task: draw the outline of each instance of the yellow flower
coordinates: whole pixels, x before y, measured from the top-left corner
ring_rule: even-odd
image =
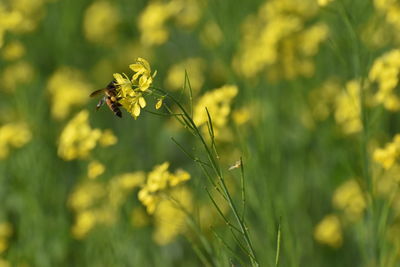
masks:
[[[336,215],[332,214],[324,217],[320,223],[315,227],[314,234],[314,238],[320,243],[325,244],[334,248],[338,248],[342,246],[343,240],[341,226],[339,218]]]
[[[71,231],[73,236],[78,239],[83,239],[90,231],[95,225],[96,221],[96,217],[94,213],[90,211],[84,211],[79,213],[78,213],[77,217]]]
[[[118,102],[136,119],[140,115],[141,111],[146,105],[146,101],[144,95],[151,85],[156,74],[156,71],[151,75],[151,69],[150,65],[147,60],[142,58],[138,58],[135,63],[128,66],[135,72],[131,80],[118,73],[114,74],[114,76],[117,86],[117,95],[119,99]]]
[[[396,134],[396,135],[391,143],[389,143],[382,149],[379,148],[374,151],[373,156],[374,161],[375,161],[381,164],[383,168],[388,169],[392,167],[396,162],[400,154],[400,134]]]
[[[32,81],[34,77],[35,72],[31,64],[27,62],[23,61],[19,61],[4,68],[0,78],[2,86],[1,86],[3,90],[10,92],[14,92],[18,87],[18,86],[26,84]]]
[[[107,129],[103,131],[101,136],[99,140],[100,145],[103,146],[109,146],[113,145],[117,143],[118,139],[113,133],[112,130],[108,129]]]
[[[175,187],[180,184],[190,179],[190,174],[184,171],[179,169],[174,173],[170,173],[168,170],[169,166],[169,162],[164,162],[163,164],[155,166],[151,172],[149,172],[146,183],[138,193],[138,198],[146,208],[146,209],[149,214],[153,214],[156,209],[158,204],[160,201],[160,192],[167,192],[171,188]]]
[[[206,65],[204,60],[200,58],[190,58],[176,64],[169,68],[165,82],[165,86],[172,90],[180,90],[184,86],[185,80],[185,71],[187,71],[190,80],[190,84],[193,92],[195,93],[199,92],[204,83],[205,78],[204,77],[204,73]]]
[[[89,179],[94,179],[98,177],[99,175],[103,174],[105,170],[105,166],[104,165],[97,161],[91,161],[88,166],[88,174],[87,174]]]
[[[71,110],[74,106],[78,107],[83,105],[89,100],[88,96],[92,90],[92,87],[85,79],[83,74],[79,70],[67,67],[61,67],[51,76],[48,82],[47,87],[51,97],[51,112],[53,117],[58,120],[66,118],[69,114]]]
[[[361,115],[360,96],[361,86],[360,82],[356,80],[352,80],[347,83],[344,91],[336,97],[335,104],[335,118],[336,122],[340,125],[342,129],[345,134],[351,134],[359,132],[362,128]]]
[[[150,77],[151,75],[151,69],[150,65],[147,60],[144,59],[139,57],[134,64],[130,64],[129,67],[135,73],[132,78],[132,81],[134,81],[138,79],[140,75]]]
[[[338,187],[334,193],[332,200],[334,207],[344,211],[347,217],[351,221],[356,221],[361,217],[363,213],[366,208],[367,204],[362,191],[359,185],[355,179],[352,179],[347,181]]]
[[[158,207],[154,213],[155,227],[155,231],[153,235],[153,238],[157,244],[161,245],[165,245],[173,241],[175,237],[186,232],[186,218],[187,216],[185,212],[189,212],[193,209],[193,204],[192,195],[188,188],[184,187],[179,188],[175,188],[170,192],[169,196],[161,200]]]
[[[158,99],[157,103],[156,103],[155,107],[157,110],[160,109],[163,103],[163,99]]]
[[[4,47],[2,53],[3,58],[8,61],[12,61],[20,58],[26,53],[24,45],[20,42],[18,41],[14,41],[12,42],[11,42]]]
[[[313,22],[318,13],[318,6],[315,0],[273,0],[266,1],[260,7],[257,14],[251,15],[245,20],[242,26],[242,37],[232,63],[236,72],[247,78],[255,77],[260,73],[266,70],[269,79],[276,80],[280,78],[293,79],[299,76],[311,76],[314,72],[314,65],[312,57],[316,55],[321,44],[328,36],[328,28],[325,24]]]
[[[383,104],[386,109],[392,111],[396,111],[400,110],[400,97],[396,93],[396,89],[399,83],[400,65],[400,49],[397,49],[390,51],[377,59],[376,59],[369,73],[369,80],[374,83],[378,84],[378,90],[374,96],[374,100],[379,104]]]
[[[87,110],[82,110],[69,122],[63,130],[59,138],[58,155],[65,160],[71,160],[79,158],[85,158],[89,155],[90,151],[94,149],[99,141],[100,142],[102,135],[102,131],[99,129],[92,129],[88,122],[89,114]],[[106,145],[112,144],[111,142]]]
[[[0,127],[0,160],[5,158],[9,155],[10,147],[18,148],[23,146],[31,140],[32,136],[31,131],[25,123],[10,123],[4,125]]]
[[[227,125],[229,116],[231,112],[231,103],[237,94],[238,90],[237,86],[231,85],[226,85],[222,87],[206,93],[199,99],[194,109],[193,119],[197,126],[203,126],[205,132],[207,128],[208,117],[206,109],[207,108],[212,120],[215,138],[219,139],[223,138],[224,129]]]
[[[117,38],[116,30],[119,23],[119,19],[120,15],[116,5],[111,2],[105,1],[95,1],[89,6],[85,12],[84,17],[83,24],[83,28],[86,39],[92,42],[105,44],[109,45],[114,44]]]

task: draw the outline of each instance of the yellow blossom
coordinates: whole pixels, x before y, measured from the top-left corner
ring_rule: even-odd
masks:
[[[110,129],[105,129],[102,133],[100,137],[99,142],[101,146],[110,146],[116,144],[118,141],[118,139]]]
[[[373,159],[377,162],[381,164],[383,168],[388,169],[392,167],[396,162],[400,154],[400,134],[398,134],[393,138],[393,142],[389,143],[383,148],[379,148],[374,151],[373,155]]]
[[[84,211],[77,214],[76,220],[71,230],[72,234],[75,238],[80,239],[84,238],[95,225],[96,221],[96,218],[92,211]]]
[[[321,6],[325,6],[329,4],[335,0],[318,0],[318,5]]]
[[[79,158],[85,158],[89,155],[90,151],[94,149],[102,136],[102,131],[99,129],[92,129],[88,122],[89,114],[87,110],[82,110],[69,122],[63,130],[59,138],[58,155],[65,160],[71,160]]]
[[[217,139],[223,137],[223,131],[227,124],[229,116],[231,112],[231,103],[237,94],[238,90],[237,86],[231,85],[226,85],[222,87],[206,93],[199,99],[195,106],[194,111],[193,119],[197,126],[204,126],[205,131],[206,130],[208,118],[206,107],[208,111],[212,120],[213,126],[214,134]]]
[[[152,171],[148,173],[146,182],[138,194],[138,198],[146,208],[146,209],[149,214],[153,214],[156,209],[159,202],[161,199],[160,194],[169,190],[167,189],[173,188],[182,183],[190,179],[190,174],[183,170],[179,169],[174,173],[171,173],[168,171],[169,165],[168,161],[154,167]]]
[[[92,90],[92,86],[84,79],[84,75],[78,70],[67,67],[61,67],[51,76],[48,82],[47,87],[50,94],[51,100],[51,112],[53,117],[57,119],[63,119],[67,117],[73,107],[75,106],[79,107],[86,103],[90,99],[86,96],[88,96]]]
[[[6,158],[9,154],[11,147],[18,148],[23,146],[31,140],[32,136],[31,131],[25,123],[21,123],[15,122],[17,123],[11,123],[0,126],[0,159]]]
[[[351,134],[359,132],[362,128],[361,116],[360,97],[361,86],[359,81],[353,80],[347,83],[344,91],[336,97],[335,104],[335,118],[336,122],[340,125],[342,129],[345,134]]]
[[[13,92],[18,86],[26,84],[32,81],[34,77],[35,72],[31,64],[24,61],[20,61],[8,66],[4,69],[0,77],[1,83],[3,89],[9,92]]]
[[[157,103],[156,103],[155,107],[157,110],[160,109],[163,103],[163,99],[158,99]]]
[[[400,97],[396,93],[396,89],[399,83],[400,65],[400,49],[396,49],[388,52],[374,61],[373,65],[369,73],[369,80],[374,83],[378,84],[378,90],[374,96],[374,100],[379,104],[383,104],[385,108],[391,111],[396,111],[400,110]]]
[[[165,25],[168,20],[178,13],[182,6],[174,2],[167,3],[161,2],[150,2],[140,15],[138,21],[138,27],[141,33],[141,40],[144,44],[151,45],[159,45],[164,43],[168,40],[169,36],[169,31]]]
[[[21,42],[17,41],[14,41],[9,43],[3,48],[2,55],[2,56],[5,60],[10,61],[16,60],[22,57],[25,53],[25,48],[23,44]]]
[[[135,73],[130,81],[126,76],[116,73],[114,76],[116,82],[118,95],[118,102],[136,119],[140,115],[141,111],[147,104],[144,95],[151,85],[157,72],[151,73],[151,69],[150,65],[147,60],[142,58],[138,58],[135,63],[129,66],[131,70]]]
[[[189,213],[192,209],[192,195],[188,188],[184,187],[179,188],[175,188],[170,192],[169,196],[161,200],[158,207],[154,213],[155,227],[155,231],[153,235],[153,238],[157,244],[161,245],[165,245],[171,242],[174,238],[180,234],[185,233],[186,229],[186,215],[185,211]]]
[[[338,209],[343,210],[345,214],[350,221],[355,221],[359,219],[362,215],[365,209],[367,204],[362,191],[358,183],[353,179],[347,181],[338,187],[335,191],[332,200],[334,207]]]
[[[319,224],[315,227],[314,232],[314,238],[320,243],[330,246],[334,248],[340,248],[343,242],[342,231],[341,226],[339,218],[335,215],[334,214],[330,214],[330,215],[325,216]]]
[[[103,174],[105,170],[105,166],[99,162],[97,161],[91,161],[88,165],[88,174],[87,174],[89,179],[94,179],[98,177],[99,175]]]
[[[119,23],[119,19],[120,15],[118,10],[115,4],[109,1],[101,1],[94,1],[87,9],[84,15],[83,28],[86,39],[92,42],[96,43],[100,43],[109,45],[114,44],[117,38],[117,27]]]
[[[218,46],[223,40],[224,36],[222,31],[216,22],[212,21],[210,21],[205,24],[200,36],[201,40],[205,46],[212,48]]]
[[[272,80],[276,80],[280,78],[293,79],[299,76],[311,76],[314,72],[313,56],[317,54],[320,45],[328,36],[328,28],[325,24],[312,22],[317,14],[318,6],[315,0],[274,0],[265,2],[260,7],[257,14],[249,16],[244,22],[242,26],[242,37],[239,44],[239,48],[232,62],[236,72],[247,78],[251,78],[266,70],[269,78]]]
[[[187,72],[192,90],[195,93],[199,92],[204,83],[205,78],[204,77],[204,73],[206,65],[204,60],[200,58],[190,58],[176,64],[172,65],[168,71],[166,80],[165,81],[165,86],[172,90],[178,90],[182,89],[185,84],[185,71]]]

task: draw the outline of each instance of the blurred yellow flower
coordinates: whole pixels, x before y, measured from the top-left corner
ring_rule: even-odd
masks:
[[[299,76],[311,76],[314,72],[314,64],[312,58],[317,54],[320,45],[328,36],[328,27],[322,23],[312,23],[318,11],[318,6],[315,0],[274,0],[270,1],[266,1],[259,9],[257,14],[249,16],[242,25],[242,38],[239,45],[239,48],[233,60],[233,66],[236,72],[247,78],[251,78],[266,70],[269,78],[272,80],[276,80],[280,78],[293,79]]]
[[[388,169],[392,167],[396,162],[400,154],[400,134],[395,134],[397,135],[393,138],[393,142],[389,143],[383,148],[378,148],[374,150],[373,157],[374,161],[375,161],[381,164],[383,168]]]
[[[19,61],[8,66],[4,68],[0,78],[2,86],[1,85],[2,89],[9,92],[13,92],[18,86],[26,84],[32,81],[34,77],[35,72],[31,64],[27,62],[23,61]]]
[[[102,133],[100,137],[99,142],[101,146],[110,146],[116,144],[118,141],[118,139],[110,129],[105,129]]]
[[[0,267],[11,267],[11,265],[7,260],[0,258]]]
[[[335,0],[318,0],[318,5],[321,6],[325,6],[329,4]]]
[[[88,96],[92,90],[92,86],[84,79],[83,73],[76,69],[71,68],[67,67],[62,67],[55,71],[49,79],[47,85],[48,90],[50,94],[51,100],[51,110],[52,116],[56,119],[65,119],[69,114],[73,106],[79,107],[86,103],[89,99]]]
[[[153,214],[156,209],[158,204],[161,199],[159,194],[182,183],[190,179],[190,174],[183,170],[179,169],[174,173],[170,173],[168,170],[169,166],[169,162],[164,162],[163,164],[155,166],[152,171],[148,173],[146,182],[138,194],[139,199],[146,208],[146,209],[149,214]]]
[[[0,126],[0,160],[5,158],[9,155],[11,147],[18,148],[23,146],[29,142],[32,138],[32,134],[27,124],[23,123],[11,123]]]
[[[3,48],[2,52],[2,56],[5,60],[9,61],[13,61],[19,59],[26,53],[24,45],[20,42],[18,41],[14,41],[9,43]]]
[[[99,175],[103,174],[105,170],[105,166],[99,162],[97,161],[91,161],[90,163],[89,161],[87,173],[89,179],[94,179],[98,177]]]
[[[150,2],[140,15],[138,21],[138,27],[141,34],[141,40],[143,44],[150,45],[159,45],[164,43],[168,40],[169,36],[169,32],[165,25],[168,20],[178,13],[181,7],[174,1],[170,2]]]
[[[367,205],[365,198],[361,189],[359,185],[355,179],[352,179],[345,182],[336,189],[333,196],[332,201],[334,207],[338,209],[343,210],[345,214],[350,221],[354,221],[358,220],[362,216],[365,209]]]
[[[319,224],[315,227],[314,232],[314,237],[317,242],[327,245],[334,248],[338,248],[342,246],[343,241],[342,232],[341,226],[339,218],[335,215],[334,214],[330,214],[330,215],[325,216]]]
[[[396,111],[400,110],[400,98],[396,93],[396,89],[399,83],[400,65],[400,49],[396,49],[388,52],[374,61],[373,65],[369,73],[369,80],[378,84],[378,90],[374,96],[374,100],[379,104],[383,104],[386,109],[392,111]]]
[[[204,73],[206,66],[205,61],[200,58],[188,58],[188,59],[173,65],[169,68],[165,82],[166,87],[171,90],[178,90],[182,89],[185,83],[185,71],[187,71],[190,83],[193,93],[199,92],[204,83],[205,78],[204,77]]]
[[[173,241],[175,237],[186,232],[186,212],[190,212],[192,210],[193,206],[192,194],[187,187],[181,187],[179,188],[173,188],[169,193],[168,197],[164,198],[158,203],[158,207],[154,213],[155,227],[155,231],[153,234],[153,238],[157,244],[161,245],[165,245]]]
[[[208,21],[204,26],[204,27],[200,35],[200,38],[202,42],[205,46],[210,48],[217,47],[223,40],[224,36],[222,31],[216,22],[212,21]]]
[[[86,10],[84,16],[83,25],[83,29],[86,39],[92,42],[110,45],[115,43],[117,38],[117,29],[119,22],[120,15],[117,6],[111,1],[101,1],[94,1]]]
[[[77,239],[83,239],[90,231],[95,225],[96,221],[96,218],[93,212],[89,211],[85,211],[78,213],[76,217],[75,222],[71,230],[73,236]]]
[[[87,110],[82,110],[66,125],[61,134],[59,140],[58,155],[65,160],[71,160],[79,158],[85,158],[89,155],[90,151],[94,149],[102,136],[102,131],[99,129],[92,129],[89,123],[89,114]],[[110,143],[106,144],[110,146]]]
[[[352,134],[361,131],[362,127],[361,117],[360,96],[361,87],[360,82],[356,80],[352,80],[347,83],[344,91],[339,94],[336,98],[335,103],[335,118],[336,122],[340,125],[342,129],[345,134]]]
[[[145,174],[142,172],[134,172],[132,173],[125,173],[112,177],[108,182],[104,182],[97,180],[90,180],[86,179],[76,185],[73,191],[70,195],[68,201],[68,206],[75,212],[75,220],[71,230],[74,237],[78,239],[82,239],[97,225],[112,225],[118,220],[120,207],[123,205],[130,192],[140,185],[144,182]]]
[[[194,108],[194,112],[193,119],[197,126],[199,127],[203,126],[204,131],[207,131],[207,126],[208,118],[206,108],[207,108],[209,113],[212,120],[215,138],[220,139],[224,139],[223,132],[224,129],[227,125],[230,113],[231,113],[231,103],[238,93],[238,88],[234,85],[226,85],[211,91],[207,92],[199,99]]]

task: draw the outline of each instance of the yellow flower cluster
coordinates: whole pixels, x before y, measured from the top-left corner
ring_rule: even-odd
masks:
[[[13,232],[13,228],[11,224],[7,222],[4,222],[0,223],[0,255],[4,252],[5,252],[8,247],[8,240],[11,236]]]
[[[187,27],[191,27],[195,25],[201,16],[201,10],[199,1],[193,0],[172,0],[167,2],[157,1],[150,2],[140,15],[138,21],[138,27],[141,34],[141,42],[147,45],[159,45],[165,43],[169,37],[169,31],[165,24],[170,20],[173,19],[180,25]]]
[[[151,172],[147,176],[146,182],[138,194],[138,198],[146,208],[147,213],[153,216],[156,228],[153,237],[157,244],[164,245],[170,242],[178,235],[185,232],[186,227],[185,223],[186,219],[186,213],[192,211],[192,195],[188,188],[179,185],[190,179],[190,174],[180,169],[171,174],[168,170],[169,166],[169,162],[164,162],[163,164],[155,166]]]
[[[138,196],[139,199],[146,208],[146,209],[149,214],[153,214],[156,209],[158,204],[163,200],[161,195],[169,189],[178,185],[190,179],[190,174],[183,170],[179,169],[174,173],[170,173],[168,170],[169,166],[169,162],[164,162],[163,164],[155,166],[151,172],[147,175],[147,179],[145,184],[139,192]]]
[[[374,151],[373,156],[374,161],[378,162],[384,169],[388,169],[395,165],[400,155],[400,134],[397,134],[393,139],[393,141],[389,143],[383,148],[379,148]]]
[[[24,45],[21,42],[17,41],[13,41],[9,43],[2,49],[2,56],[5,60],[10,61],[16,60],[20,58],[26,53]]]
[[[3,72],[1,73],[0,80],[2,85],[2,89],[9,92],[14,92],[18,87],[18,86],[26,84],[32,81],[35,72],[31,64],[25,61],[18,61],[4,68]]]
[[[396,111],[400,110],[400,99],[395,90],[399,83],[400,65],[400,49],[396,49],[386,53],[382,56],[375,60],[371,69],[369,73],[369,80],[372,82],[376,82],[378,86],[378,90],[374,96],[374,100],[379,104],[383,104],[385,108],[391,111]]]
[[[336,122],[340,125],[342,129],[345,134],[351,134],[359,132],[362,128],[361,116],[360,95],[361,87],[360,82],[356,80],[352,80],[347,83],[345,87],[345,90],[338,95],[335,100],[335,114],[334,114]]]
[[[109,146],[115,144],[117,140],[110,130],[102,131],[99,129],[92,129],[89,123],[89,114],[87,110],[82,110],[69,122],[63,130],[59,138],[58,155],[65,160],[71,160],[79,158],[85,158],[89,155],[90,151],[94,149],[98,143],[103,146]]]
[[[261,72],[266,70],[270,78],[274,80],[282,77],[286,79],[292,79],[298,76],[311,76],[314,72],[314,63],[312,59],[318,52],[320,44],[328,38],[328,27],[322,23],[311,23],[317,14],[318,6],[315,0],[274,0],[266,1],[259,9],[257,15],[250,16],[245,22],[242,29],[243,34],[239,49],[233,61],[234,68],[240,74],[248,78],[254,77]]]
[[[152,75],[150,65],[147,60],[142,58],[138,58],[134,64],[129,65],[129,67],[134,73],[131,79],[124,75],[117,73],[113,75],[117,85],[118,97],[118,102],[136,119],[140,115],[141,109],[146,106],[146,101],[144,97],[144,93],[148,90],[151,85],[156,74],[155,71]]]
[[[310,108],[311,114],[314,119],[318,121],[322,121],[328,118],[328,117],[332,112],[334,108],[335,100],[336,96],[340,93],[341,85],[334,79],[330,79],[325,81],[322,86],[318,88],[311,91],[309,95]]]
[[[178,187],[180,188],[175,188],[170,191],[168,196],[170,199],[163,200],[159,202],[158,207],[155,211],[153,215],[155,223],[155,231],[153,234],[153,238],[156,243],[160,245],[165,245],[169,243],[174,240],[176,236],[185,232],[186,230],[186,220],[187,220],[185,211],[190,212],[193,206],[192,195],[190,191],[187,187]]]
[[[392,25],[398,30],[400,29],[400,4],[398,1],[394,0],[374,0],[374,4],[376,9],[382,13],[383,13],[387,22]]]
[[[338,187],[334,193],[332,200],[333,206],[338,209],[344,211],[345,216],[351,221],[357,221],[362,216],[367,205],[366,201],[361,188],[355,179],[352,179],[347,181]]]
[[[6,0],[1,2],[0,3],[0,48],[2,47],[5,34],[8,32],[15,33],[25,33],[34,31],[45,13],[44,5],[48,1],[44,0]]]
[[[224,139],[223,133],[224,129],[227,125],[229,116],[231,112],[231,103],[238,93],[238,88],[234,85],[226,85],[222,87],[206,93],[199,99],[194,109],[193,119],[195,123],[198,127],[204,126],[204,130],[207,131],[207,126],[208,118],[206,110],[207,107],[209,113],[212,120],[215,138]]]
[[[50,77],[47,84],[47,88],[50,94],[51,100],[51,110],[52,116],[56,119],[65,119],[69,114],[73,106],[77,106],[78,107],[84,104],[88,101],[87,95],[92,91],[91,85],[84,79],[84,75],[79,70],[67,67],[61,67]]]
[[[0,160],[5,158],[9,155],[11,146],[12,147],[18,148],[23,146],[31,140],[32,136],[31,131],[25,123],[10,123],[4,125],[0,127]]]
[[[314,237],[317,242],[327,245],[334,248],[340,248],[343,242],[343,237],[340,220],[339,219],[337,215],[331,214],[324,217],[315,228],[314,231]]]
[[[94,179],[103,174],[105,170],[105,166],[99,162],[97,161],[92,161],[88,164],[88,168],[87,175],[89,179]]]
[[[100,224],[105,225],[110,225],[115,223],[118,219],[118,211],[132,190],[142,184],[144,179],[144,175],[141,171],[134,173],[128,173],[119,175],[114,177],[107,183],[85,179],[83,182],[78,185],[69,197],[68,204],[75,214],[75,221],[71,230],[74,237],[78,239],[83,239],[95,226]]]
[[[115,43],[117,37],[116,34],[116,30],[119,23],[119,19],[120,15],[118,10],[116,6],[112,2],[106,1],[95,1],[89,6],[85,12],[83,24],[83,29],[86,39],[92,42],[96,43],[100,43],[109,45]]]
[[[203,59],[199,58],[189,58],[184,61],[171,66],[167,73],[167,77],[165,81],[165,85],[168,89],[175,90],[181,90],[185,82],[185,71],[187,71],[190,81],[190,83],[193,93],[199,92],[204,82],[204,75],[203,75],[206,65]]]

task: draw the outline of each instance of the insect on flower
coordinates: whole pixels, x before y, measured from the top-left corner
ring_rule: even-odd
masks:
[[[95,91],[90,94],[90,98],[91,97],[97,96],[103,93],[104,95],[100,100],[97,105],[96,107],[97,111],[104,103],[105,102],[109,108],[116,116],[121,117],[122,117],[122,113],[119,107],[119,106],[123,106],[118,102],[119,98],[117,96],[117,89],[116,91],[117,86],[115,81],[113,80],[108,84],[106,88],[100,89]]]

